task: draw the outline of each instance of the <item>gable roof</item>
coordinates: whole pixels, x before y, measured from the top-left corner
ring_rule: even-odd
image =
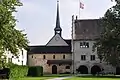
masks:
[[[63,38],[58,34],[57,34],[53,36],[46,45],[47,46],[69,46]],[[56,38],[59,38],[58,42],[57,40],[56,42]]]
[[[64,39],[66,43],[70,46],[71,46],[71,39]]]
[[[60,53],[66,53],[71,54],[71,47],[69,46],[29,46],[28,54],[38,54],[47,53],[45,54],[52,53],[57,53],[55,54]]]
[[[95,39],[100,37],[100,33],[102,29],[100,21],[100,19],[85,19],[81,20],[75,20],[75,28],[74,26],[75,30],[75,39]]]

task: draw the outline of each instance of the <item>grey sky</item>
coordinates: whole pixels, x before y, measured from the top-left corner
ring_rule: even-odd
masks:
[[[19,22],[18,21],[17,26],[18,28],[23,30],[24,29],[27,34],[28,38],[30,42],[30,45],[43,45],[47,43],[51,38],[54,34],[54,30],[56,17],[56,4],[57,0],[21,0],[21,1],[23,4],[23,6],[19,8],[18,7],[18,11],[15,15]],[[79,0],[60,0],[60,19],[61,26],[63,30],[62,29],[62,34],[63,38],[68,39],[72,38],[71,37],[71,22],[72,18],[71,18],[73,14],[76,15],[78,15],[79,13]],[[108,8],[109,8],[116,3],[112,2],[110,1],[112,0],[81,0],[81,2],[85,5],[83,10],[80,11],[80,17],[82,19],[92,19],[102,17]]]

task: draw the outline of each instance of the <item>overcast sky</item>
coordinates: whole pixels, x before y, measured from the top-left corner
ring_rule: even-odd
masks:
[[[56,18],[56,12],[57,4],[56,6],[57,0],[21,0],[21,1],[23,4],[23,6],[18,8],[18,12],[15,15],[17,19],[20,22],[17,22],[17,28],[22,29],[20,30],[25,30],[25,33],[27,33],[27,36],[30,42],[30,45],[44,45],[51,39],[54,34],[54,30]],[[60,15],[60,22],[62,30],[62,35],[64,39],[70,39],[71,37],[71,25],[72,15],[79,15],[79,0],[61,0],[59,1]],[[111,0],[81,0],[81,1],[84,5],[84,9],[82,10],[80,10],[80,19],[94,19],[102,17],[108,8],[109,8],[115,4],[114,2],[111,2]]]

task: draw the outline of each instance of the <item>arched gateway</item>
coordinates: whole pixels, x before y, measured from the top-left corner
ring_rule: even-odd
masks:
[[[119,75],[120,75],[120,67],[116,67],[116,74]]]
[[[88,69],[85,65],[81,65],[77,70],[79,72],[81,73],[79,74],[88,74]]]
[[[91,74],[96,74],[100,72],[101,72],[101,68],[97,65],[94,65],[91,69]]]

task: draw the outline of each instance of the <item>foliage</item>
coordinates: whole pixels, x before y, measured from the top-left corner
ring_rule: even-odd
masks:
[[[10,79],[16,79],[14,80],[21,78],[26,77],[28,72],[28,67],[26,66],[14,65],[10,67],[10,77],[9,75]]]
[[[0,0],[0,58],[3,54],[4,53],[6,52],[4,51],[10,51],[13,55],[17,56],[18,52],[18,50],[21,50],[22,48],[27,49],[28,40],[27,39],[26,34],[24,34],[22,30],[17,30],[16,27],[16,20],[14,16],[12,15],[15,11],[16,13],[16,7],[18,6],[22,6],[22,3],[18,0]]]
[[[41,66],[31,66],[33,67],[29,67],[28,72],[28,76],[32,76],[36,77],[43,76],[43,67]]]
[[[120,64],[120,5],[118,2],[116,5],[109,9],[108,9],[103,18],[101,18],[101,23],[103,28],[101,29],[103,29],[99,39],[98,38],[94,46],[94,50],[97,46],[97,51],[99,52],[97,52],[100,59],[105,61],[114,66],[119,66]]]

